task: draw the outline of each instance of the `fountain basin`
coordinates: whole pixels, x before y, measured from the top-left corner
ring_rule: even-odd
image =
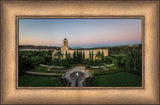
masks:
[[[70,74],[70,77],[73,78],[78,78],[78,79],[84,76],[84,73],[79,71],[78,72],[74,72]]]

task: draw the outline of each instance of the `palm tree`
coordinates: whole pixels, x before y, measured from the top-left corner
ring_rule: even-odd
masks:
[[[58,56],[58,60],[59,59],[64,56],[63,55],[61,52],[61,51],[59,51],[55,53],[54,56]]]
[[[97,56],[99,61],[102,56],[102,55],[99,50],[97,54],[96,53],[96,58]]]

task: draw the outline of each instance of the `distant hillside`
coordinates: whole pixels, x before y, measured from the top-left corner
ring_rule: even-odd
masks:
[[[70,48],[70,49],[83,50],[89,50],[100,49],[113,48],[121,47],[132,46],[141,46],[141,44],[135,44],[131,45],[119,45],[115,46],[103,47],[99,47],[87,48]]]
[[[27,45],[19,45],[19,49],[40,49],[38,50],[45,49],[49,49],[54,50],[52,49],[60,50],[60,47],[52,46],[41,46]]]
[[[19,45],[19,49],[22,50],[50,50],[48,49],[53,50],[60,50],[61,48],[62,47],[52,46],[42,46],[28,45]],[[101,47],[87,48],[70,48],[68,49],[82,50],[89,50],[100,49],[113,48],[121,47],[130,46],[138,46],[142,44],[138,44],[136,45],[123,45],[119,46],[105,47]]]
[[[72,50],[72,49],[77,50],[88,50],[101,49],[105,49],[109,47],[95,47],[93,48],[68,48]]]

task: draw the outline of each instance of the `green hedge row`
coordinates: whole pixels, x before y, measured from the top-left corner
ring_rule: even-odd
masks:
[[[89,72],[96,76],[109,74],[118,73],[124,71],[119,69],[117,70],[107,70],[95,71],[91,71]]]

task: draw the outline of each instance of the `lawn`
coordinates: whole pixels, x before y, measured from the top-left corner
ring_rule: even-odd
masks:
[[[19,87],[49,87],[56,86],[60,86],[59,82],[58,84],[57,78],[43,77],[38,77],[30,76],[24,75],[26,76],[19,76]]]
[[[55,71],[53,70],[49,71],[45,70],[48,69],[46,67],[38,66],[36,67],[32,70],[30,70],[34,72],[45,73],[51,73],[64,74],[66,72],[64,71]]]
[[[89,85],[92,86],[100,86],[104,87],[102,86],[109,87],[141,87],[142,81],[142,80],[141,76],[125,72],[120,72],[122,73],[111,74],[100,76],[96,76],[96,79]]]
[[[52,71],[40,70],[36,70],[36,72],[43,73],[53,73],[60,74],[64,74],[66,72],[64,71]],[[35,71],[34,70],[34,72],[35,72]]]

